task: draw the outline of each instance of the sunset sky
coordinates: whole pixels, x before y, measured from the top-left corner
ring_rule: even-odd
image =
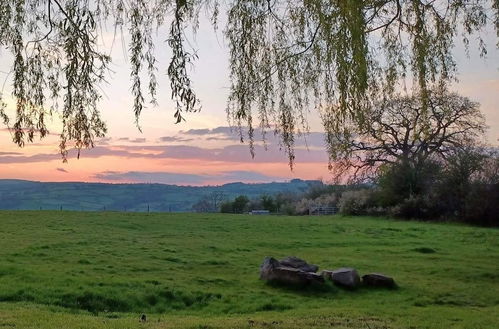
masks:
[[[142,133],[134,126],[128,62],[120,44],[112,48],[113,72],[108,85],[101,86],[106,94],[99,107],[108,126],[107,137],[99,140],[95,148],[83,151],[79,160],[72,151],[68,163],[62,163],[58,150],[59,118],[54,116],[51,126],[51,136],[21,148],[14,145],[8,128],[0,125],[0,179],[10,178],[43,181],[73,181],[121,183],[128,182],[147,182],[194,185],[219,184],[236,181],[255,182],[283,181],[295,178],[328,180],[327,157],[325,153],[320,121],[316,113],[311,112],[309,118],[312,134],[296,142],[296,165],[294,171],[289,170],[286,154],[278,148],[278,139],[268,134],[268,151],[259,143],[256,148],[256,156],[252,160],[247,144],[241,144],[237,133],[227,126],[225,110],[228,83],[228,68],[227,47],[220,32],[216,33],[203,21],[194,43],[200,59],[196,61],[193,76],[194,86],[203,105],[201,113],[188,114],[186,122],[175,125],[173,117],[174,107],[169,97],[170,92],[166,72],[170,54],[169,50],[158,43],[156,50],[159,62],[159,106],[144,109],[140,121]],[[485,36],[489,46],[489,53],[484,60],[473,49],[467,59],[461,45],[457,44],[455,53],[459,69],[459,81],[452,89],[480,103],[490,128],[487,137],[490,144],[499,145],[499,52],[495,47],[497,40],[494,32],[490,31]],[[0,84],[6,79],[4,96],[10,95],[11,74],[9,75],[11,60],[7,49],[0,49]],[[112,42],[112,33],[108,33],[101,42],[107,48]],[[14,102],[11,98],[8,104],[12,111]],[[164,36],[159,35],[157,40],[165,40]]]

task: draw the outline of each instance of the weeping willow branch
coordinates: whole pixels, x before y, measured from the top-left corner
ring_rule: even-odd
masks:
[[[55,114],[63,118],[59,144],[62,156],[66,160],[68,149],[93,147],[95,138],[106,134],[106,127],[98,110],[98,102],[102,93],[99,86],[109,77],[110,56],[99,48],[97,40],[104,33],[99,27],[102,22],[111,22],[116,30],[128,29],[130,37],[128,49],[133,100],[132,108],[139,128],[139,118],[147,103],[156,104],[158,64],[156,60],[153,33],[165,25],[169,29],[166,42],[158,46],[170,48],[172,55],[166,71],[170,84],[174,123],[185,121],[185,113],[198,111],[201,107],[188,70],[198,56],[187,40],[185,30],[190,27],[195,31],[199,25],[199,15],[203,11],[216,29],[220,15],[227,15],[227,23],[223,31],[229,50],[230,81],[227,113],[228,121],[239,129],[242,142],[248,139],[250,152],[254,155],[253,129],[272,130],[278,135],[292,167],[295,159],[294,144],[295,136],[308,132],[307,117],[311,111],[320,112],[326,133],[348,133],[352,125],[357,128],[370,126],[367,110],[374,99],[390,99],[409,78],[421,102],[423,121],[429,122],[430,97],[429,90],[448,85],[455,79],[457,70],[452,51],[456,38],[462,38],[468,48],[470,39],[478,38],[478,46],[482,55],[486,54],[486,47],[479,33],[491,24],[499,34],[499,0],[452,1],[404,0],[243,0],[220,1],[216,0],[66,0],[2,0],[0,4],[0,46],[11,52],[13,74],[11,89],[15,102],[15,118],[11,128],[14,142],[22,146],[48,134],[46,119]],[[11,123],[4,100],[0,94],[0,115],[5,124]],[[335,146],[326,140],[327,150],[332,153]]]

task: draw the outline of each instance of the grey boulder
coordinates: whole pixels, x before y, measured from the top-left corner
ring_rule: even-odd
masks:
[[[372,287],[392,288],[396,288],[396,284],[393,278],[390,277],[383,274],[377,273],[371,273],[363,276],[362,279],[364,285]]]
[[[333,282],[335,284],[346,288],[353,289],[357,288],[360,284],[360,277],[357,271],[353,268],[342,268],[332,271],[327,271],[326,274]]]
[[[264,280],[268,280],[272,277],[274,269],[278,267],[280,267],[280,263],[275,258],[271,257],[265,257],[262,264],[260,266],[260,279]]]
[[[291,256],[283,259],[279,261],[282,267],[283,266],[298,269],[305,272],[317,272],[318,268],[319,268],[317,265],[309,264],[304,260],[297,257]]]
[[[268,281],[276,282],[293,285],[308,285],[312,283],[324,283],[324,278],[318,274],[310,272],[306,272],[296,268],[284,266],[278,261],[271,257],[266,257],[260,267],[260,279]]]

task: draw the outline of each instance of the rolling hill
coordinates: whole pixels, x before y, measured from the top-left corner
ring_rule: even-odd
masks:
[[[232,199],[236,196],[243,194],[251,198],[255,198],[263,194],[274,195],[281,192],[301,193],[307,190],[313,184],[323,184],[319,181],[308,181],[295,179],[288,182],[279,182],[255,184],[249,184],[238,182],[217,186],[187,186],[156,184],[118,184],[67,182],[40,182],[20,180],[0,180],[0,209],[9,210],[55,210],[59,209],[68,210],[101,211],[147,211],[149,206],[150,211],[159,212],[180,212],[191,211],[193,204],[214,192],[223,192],[227,199]]]

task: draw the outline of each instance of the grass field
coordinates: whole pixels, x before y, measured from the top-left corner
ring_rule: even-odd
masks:
[[[368,218],[332,217],[293,217],[204,214],[172,214],[41,212],[5,212],[0,212],[0,328],[187,328],[198,329],[221,328],[443,328],[499,328],[499,230],[447,224],[436,224]],[[350,292],[331,286],[301,290],[270,286],[258,280],[259,265],[265,256],[283,257],[293,254],[328,270],[347,265],[357,268],[360,273],[381,272],[393,276],[400,287],[396,290],[362,289]],[[139,324],[139,316],[147,313],[148,322]]]

